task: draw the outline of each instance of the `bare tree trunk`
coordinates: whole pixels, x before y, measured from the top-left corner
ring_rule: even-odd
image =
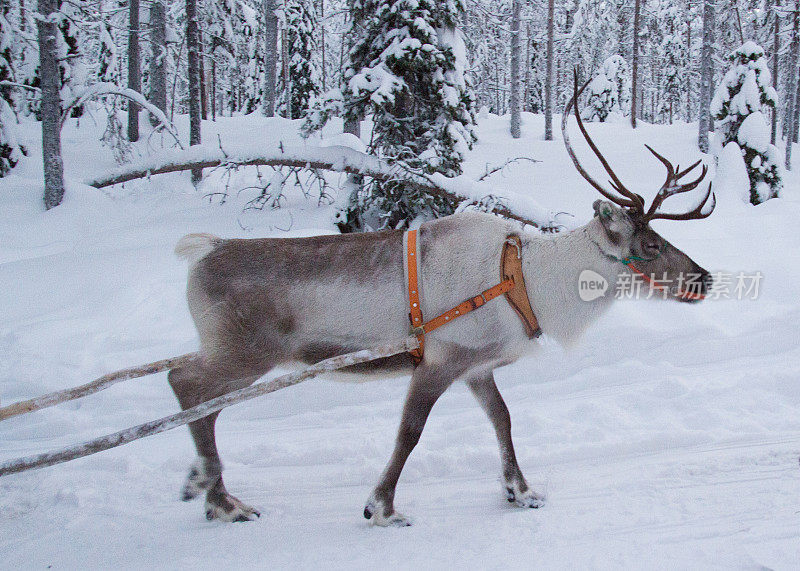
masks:
[[[275,116],[276,92],[277,45],[278,43],[278,19],[275,13],[277,7],[276,0],[264,0],[265,20],[265,49],[264,54],[265,68],[263,114],[268,117]]]
[[[638,67],[639,61],[639,43],[641,0],[635,0],[634,9],[633,37],[632,70],[632,84],[631,107],[630,119],[632,128],[636,128],[637,124],[636,116],[637,106],[637,97],[638,79],[639,71]]]
[[[216,121],[216,98],[217,94],[216,89],[216,69],[215,60],[212,56],[211,65],[211,99],[212,121]]]
[[[292,89],[290,71],[288,37],[288,30],[284,27],[281,34],[282,39],[281,43],[283,80],[284,86],[285,110],[285,116],[289,119],[293,119],[292,98]]]
[[[205,53],[204,49],[202,31],[198,29],[198,42],[200,89],[201,115],[201,120],[207,120],[208,116],[207,78],[205,72]]]
[[[709,110],[712,93],[713,65],[713,50],[715,19],[715,11],[714,0],[704,0],[703,21],[703,42],[701,56],[701,88],[699,102],[699,123],[698,146],[702,152],[708,152],[709,148],[708,135],[711,125],[710,110]]]
[[[774,13],[773,32],[772,69],[772,86],[777,92],[778,88],[779,68],[779,57],[780,43],[779,34],[780,22],[779,13],[777,9],[779,2],[777,2],[771,7]],[[771,144],[775,146],[777,135],[777,128],[778,110],[777,106],[772,109],[771,126]]]
[[[43,163],[44,167],[44,203],[46,210],[60,205],[64,194],[63,171],[60,136],[61,103],[60,98],[60,72],[58,64],[58,47],[56,35],[59,33],[54,19],[58,8],[57,0],[38,0],[38,12],[42,17],[37,19],[38,41],[40,57],[40,73]]]
[[[166,113],[167,105],[166,60],[167,56],[166,45],[166,13],[164,0],[153,0],[150,6],[149,23],[151,30],[150,87],[149,99],[158,108]],[[158,125],[158,120],[151,114],[150,121],[153,126]]]
[[[139,11],[140,5],[139,0],[129,0],[129,24],[128,47],[128,87],[139,93],[141,90],[140,54],[139,45]],[[139,137],[139,106],[130,100],[128,103],[128,139],[132,142],[138,141]]]
[[[520,28],[521,6],[522,0],[513,0],[512,5],[511,34],[511,76],[510,81],[511,91],[509,100],[510,108],[510,130],[512,138],[520,138],[521,134],[520,82],[520,57],[521,47]]]
[[[196,0],[186,0],[185,10],[186,14],[186,37],[188,57],[189,107],[190,131],[190,145],[199,145],[201,141],[201,131],[200,100],[201,96],[199,66],[197,17],[196,10]],[[192,169],[191,181],[196,185],[202,180],[202,168]]]
[[[691,122],[692,118],[692,107],[691,103],[692,87],[691,60],[692,62],[691,49],[691,33],[692,19],[687,18],[686,24],[687,30],[687,57],[688,61],[687,65],[686,88],[686,108],[685,117],[687,122]]]
[[[793,127],[794,133],[792,139],[794,143],[798,143],[798,139],[800,127],[800,81],[797,81],[797,88],[795,96],[794,109],[794,114]],[[800,71],[795,74],[797,78],[797,76]]]
[[[788,68],[788,83],[786,91],[786,109],[785,122],[787,126],[786,133],[786,143],[785,166],[786,170],[791,170],[791,162],[792,142],[794,131],[793,125],[795,118],[796,93],[797,87],[798,52],[800,48],[800,0],[795,0],[792,16],[792,31],[790,53]]]
[[[326,55],[325,16],[324,11],[325,9],[324,0],[319,0],[318,13],[318,22],[320,29],[321,71],[321,87],[324,94],[327,90]]]
[[[553,131],[552,127],[553,117],[553,71],[554,49],[554,0],[548,0],[547,33],[546,75],[545,86],[545,140],[553,140]],[[575,102],[576,107],[578,102]]]
[[[526,48],[525,71],[524,85],[523,90],[522,109],[525,111],[532,111],[530,103],[531,99],[531,86],[530,88],[532,71],[531,49],[532,41],[532,24],[529,19],[526,24]]]
[[[496,109],[495,111],[497,115],[501,115],[500,88],[500,83],[499,72],[500,64],[498,54],[498,48],[495,48],[494,52],[495,60],[495,64],[494,68],[495,74],[495,99]]]

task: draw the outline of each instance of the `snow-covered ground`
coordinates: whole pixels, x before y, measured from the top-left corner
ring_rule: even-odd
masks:
[[[703,222],[655,222],[654,227],[710,271],[763,273],[759,299],[710,301],[697,305],[648,301],[619,303],[569,352],[546,341],[542,354],[497,371],[498,384],[511,410],[518,457],[530,483],[548,498],[540,510],[517,509],[506,502],[499,479],[499,461],[493,430],[465,387],[453,386],[438,403],[399,483],[396,506],[416,521],[410,529],[371,528],[360,512],[390,453],[408,378],[345,385],[322,378],[225,410],[217,428],[230,491],[263,513],[257,522],[241,524],[206,522],[201,503],[181,503],[177,497],[194,451],[185,427],[68,464],[0,479],[0,568],[441,568],[800,568],[800,260],[800,164],[798,160],[781,197],[756,208],[741,204],[732,188],[737,176],[717,179],[718,212]],[[69,189],[63,206],[41,212],[40,146],[34,128],[23,131],[31,156],[0,184],[0,397],[3,404],[84,382],[112,370],[194,350],[197,341],[184,299],[186,268],[171,253],[177,238],[192,230],[247,237],[302,235],[333,231],[330,208],[291,193],[280,210],[241,213],[248,192],[222,203],[205,196],[221,188],[221,176],[214,175],[196,192],[183,172],[98,191],[77,183],[114,166],[110,152],[97,144],[100,129],[85,117],[79,130],[71,120],[63,140]],[[88,398],[0,423],[0,461],[54,449],[174,412],[178,407],[163,373],[124,383]],[[586,222],[597,194],[574,171],[560,141],[544,142],[542,117],[524,115],[523,139],[509,139],[506,118],[483,118],[465,173],[476,177],[508,157],[524,155],[542,162],[517,162],[489,179],[500,189],[574,216],[569,225]],[[644,141],[683,166],[696,159],[695,127],[609,124],[589,126],[623,180],[651,195],[663,181],[663,167],[641,146]],[[285,121],[248,116],[204,124],[204,138],[233,148],[237,141],[300,142]],[[232,190],[253,182],[253,169],[233,175]]]

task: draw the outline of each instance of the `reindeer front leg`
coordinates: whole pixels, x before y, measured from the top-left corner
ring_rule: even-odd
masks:
[[[422,362],[414,371],[405,404],[393,454],[364,509],[364,517],[371,520],[374,524],[381,526],[411,526],[411,520],[399,513],[395,512],[393,504],[396,485],[407,458],[419,440],[430,412],[434,404],[452,382],[453,377],[445,375],[441,367],[434,368]]]
[[[493,424],[497,437],[500,450],[505,487],[508,501],[522,507],[537,508],[542,506],[545,499],[530,489],[518,465],[512,440],[510,415],[507,407],[494,381],[493,374],[489,372],[487,376],[468,380],[467,384]]]

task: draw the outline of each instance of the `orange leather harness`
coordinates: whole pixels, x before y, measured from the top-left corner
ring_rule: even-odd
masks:
[[[538,337],[542,333],[529,301],[522,271],[521,258],[521,239],[516,235],[512,235],[507,238],[503,248],[500,272],[502,281],[496,285],[467,300],[427,322],[423,321],[419,283],[419,250],[417,246],[417,230],[411,230],[406,233],[406,261],[408,281],[409,317],[413,333],[419,341],[419,348],[410,352],[415,364],[419,363],[422,359],[424,351],[425,335],[447,323],[484,305],[491,300],[504,294],[511,306],[523,322],[529,338]]]

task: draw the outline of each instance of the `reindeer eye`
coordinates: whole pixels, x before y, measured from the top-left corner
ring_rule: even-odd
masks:
[[[646,244],[646,249],[653,251],[658,251],[660,248],[659,244],[654,242],[653,242]]]

